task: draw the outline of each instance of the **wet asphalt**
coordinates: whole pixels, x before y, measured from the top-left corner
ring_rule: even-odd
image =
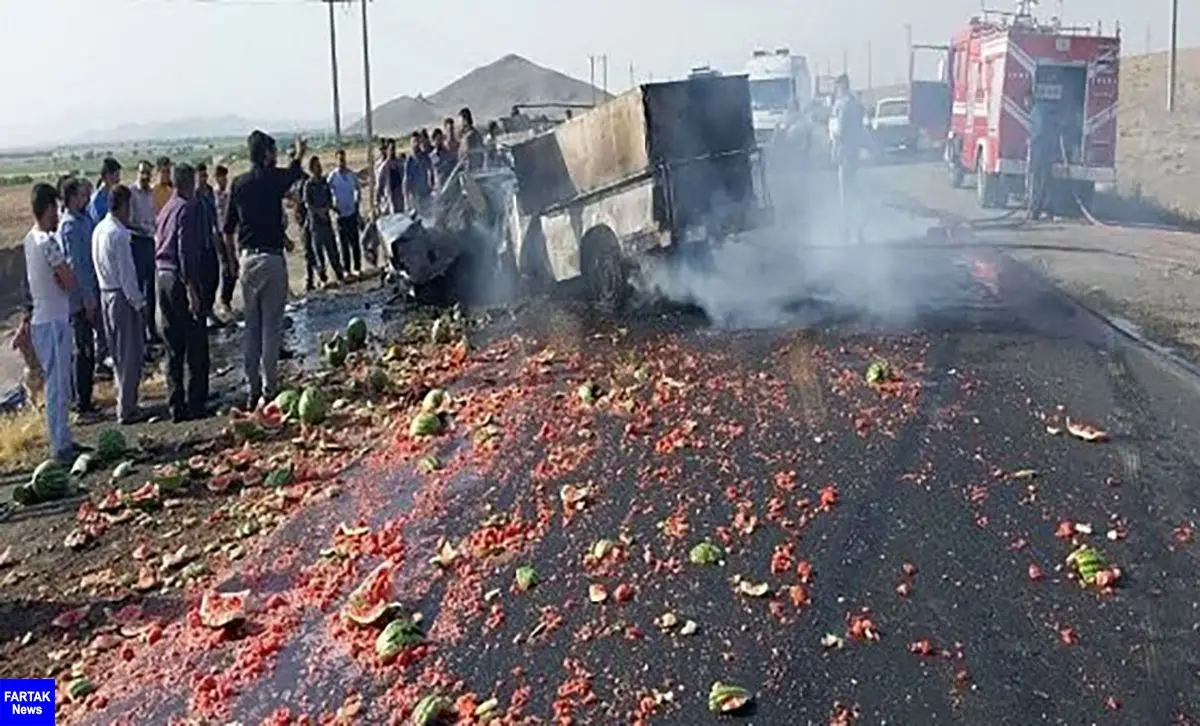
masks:
[[[1200,413],[1194,376],[1154,351],[1135,343],[1000,255],[968,249],[907,249],[906,243],[951,238],[939,221],[877,204],[867,238],[885,250],[796,254],[814,267],[772,270],[773,253],[744,267],[760,277],[760,289],[744,299],[691,282],[688,309],[661,304],[620,319],[599,319],[575,303],[532,303],[478,333],[478,348],[521,336],[512,356],[450,383],[452,390],[521,386],[504,415],[504,442],[497,458],[458,468],[438,486],[439,516],[409,514],[431,485],[406,465],[348,471],[345,497],[305,510],[272,537],[290,556],[264,587],[286,591],[326,545],[336,523],[364,516],[377,528],[403,518],[408,552],[399,590],[430,623],[442,618],[451,584],[426,565],[438,536],[464,537],[497,510],[530,517],[542,505],[556,506],[561,484],[593,484],[600,494],[570,525],[557,521],[517,556],[478,568],[479,590],[502,589],[505,619],[494,631],[467,617],[466,634],[442,643],[443,667],[473,690],[508,701],[522,683],[531,687],[525,712],[549,721],[568,661],[587,671],[596,700],[573,711],[577,723],[627,724],[633,704],[652,690],[674,693],[649,722],[692,725],[733,720],[709,714],[704,699],[713,680],[733,681],[755,692],[755,705],[735,722],[784,726],[828,723],[837,703],[857,709],[860,724],[1186,724],[1199,708],[1197,545],[1187,534],[1196,518]],[[397,712],[386,691],[405,675],[369,668],[338,650],[321,612],[309,611],[271,672],[237,699],[233,717],[253,724],[289,703],[311,713],[334,710],[351,690],[365,695],[364,723],[387,723]],[[683,392],[653,406],[654,434],[631,437],[624,417],[597,415],[572,425],[579,413],[562,402],[582,376],[605,381],[630,360],[644,361]],[[1123,568],[1124,580],[1112,595],[1083,590],[1062,568],[1072,543],[1054,535],[1062,519],[1091,525],[1090,542]],[[772,550],[788,541],[813,568],[808,606],[779,608],[734,594],[729,577],[768,581],[777,592],[795,579],[768,571]],[[631,583],[637,593],[627,605],[590,605],[580,556],[594,540],[632,534],[629,559],[601,581]],[[576,470],[548,479],[534,474],[549,448],[539,435],[545,422],[574,431],[585,425],[597,446]],[[187,685],[177,684],[123,697],[88,723],[113,723],[120,712],[137,713],[140,723],[163,723],[186,707]],[[737,501],[747,502],[760,523],[752,534],[733,533],[724,567],[704,569],[686,565],[688,547],[733,522]],[[920,391],[912,400],[881,399],[860,383],[868,362],[886,358]],[[517,383],[519,366],[544,345],[581,357],[580,366]],[[1046,431],[1065,414],[1109,430],[1111,441],[1091,444]],[[688,419],[705,445],[656,452],[655,439]],[[668,609],[700,625],[690,640],[657,630],[652,620]],[[877,643],[848,637],[847,616],[866,607],[881,636]],[[796,502],[836,485],[839,500],[832,511],[807,517]],[[510,594],[513,565],[534,564],[543,582],[528,594]],[[677,510],[687,513],[689,533],[681,542],[664,539],[658,523]],[[563,615],[562,625],[535,642],[512,640],[533,630],[547,607]],[[383,309],[375,292],[367,306],[311,304],[327,318]],[[771,497],[785,500],[795,531],[766,516]],[[784,234],[812,241],[831,235],[820,221]],[[770,484],[781,469],[798,472],[796,489],[782,494]],[[465,457],[469,445],[458,435],[442,443],[441,458]],[[656,562],[683,561],[679,573],[645,564],[645,547]],[[910,643],[930,640],[935,656],[913,654]],[[840,370],[853,372],[854,387],[832,385]],[[823,648],[826,633],[844,638],[844,648]],[[228,655],[213,653],[201,664],[217,668]],[[311,339],[304,311],[296,311],[297,327]],[[854,427],[864,415],[873,422],[864,437]],[[790,277],[802,292],[777,290]],[[1012,478],[1025,468],[1038,471],[1033,479]],[[798,218],[816,205],[796,205]],[[1031,563],[1045,574],[1031,581]]]

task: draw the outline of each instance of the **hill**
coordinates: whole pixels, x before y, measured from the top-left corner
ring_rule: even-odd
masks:
[[[427,126],[442,118],[455,115],[461,107],[471,108],[478,122],[509,115],[513,105],[521,103],[590,103],[612,97],[589,84],[535,63],[519,55],[509,54],[489,64],[476,68],[428,97],[401,96],[382,105],[374,111],[373,121],[376,132],[387,135],[407,134],[419,126]],[[360,123],[351,128],[351,132],[362,132]]]
[[[328,122],[285,120],[251,120],[231,113],[220,116],[204,117],[190,117],[158,122],[128,123],[105,129],[95,129],[84,132],[69,140],[68,143],[85,143],[92,144],[185,139],[194,138],[241,138],[257,127],[271,132],[322,131],[332,124]]]

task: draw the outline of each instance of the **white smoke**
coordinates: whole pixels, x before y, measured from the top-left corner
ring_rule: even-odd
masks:
[[[836,177],[832,170],[810,169],[773,172],[768,183],[776,217],[774,225],[727,240],[710,251],[685,248],[673,255],[647,259],[641,266],[642,284],[651,295],[701,308],[714,324],[733,327],[808,326],[850,317],[868,325],[899,326],[910,323],[922,306],[942,304],[930,285],[917,283],[930,252],[924,238],[935,220],[921,219],[892,208],[870,194],[861,169],[849,231],[843,231]],[[920,240],[922,245],[904,245],[911,240]]]

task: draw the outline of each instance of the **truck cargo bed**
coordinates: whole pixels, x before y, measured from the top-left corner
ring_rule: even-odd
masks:
[[[679,179],[678,189],[666,188],[659,215],[669,215],[665,197],[688,200],[715,184],[721,197],[739,199],[752,194],[752,180],[745,156],[756,149],[751,117],[748,81],[745,76],[718,76],[642,85],[547,132],[511,147],[515,170],[521,182],[518,198],[523,213],[534,214],[653,175]],[[658,222],[670,221],[660,216]]]

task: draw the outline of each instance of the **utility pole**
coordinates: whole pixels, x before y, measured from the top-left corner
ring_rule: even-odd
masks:
[[[342,146],[341,129],[341,120],[337,50],[335,26],[334,4],[336,0],[325,0],[328,7],[328,16],[330,43],[331,61],[332,92],[335,138],[338,149]]]
[[[608,63],[607,54],[602,54],[601,58],[602,64],[602,90],[607,97],[608,87]]]
[[[596,56],[593,54],[589,56],[589,83],[591,90],[593,108],[596,104]]]
[[[1167,108],[1169,112],[1174,112],[1176,104],[1177,65],[1178,45],[1178,0],[1171,0],[1170,39],[1168,70]]]
[[[842,74],[848,75],[848,52],[843,46],[842,53]]]
[[[915,74],[915,59],[913,47],[913,30],[911,24],[905,24],[906,41],[907,63],[907,84],[910,90]]]
[[[869,93],[873,91],[873,51],[872,44],[869,40],[866,46],[867,68],[867,89]]]
[[[375,185],[374,154],[373,121],[371,96],[370,63],[367,0],[361,0],[362,32],[364,75],[365,114],[364,121],[367,144],[368,178],[368,188],[372,218],[377,215],[377,207]]]
[[[635,74],[635,70],[634,63],[631,61],[629,64],[629,80],[631,89],[636,85]]]

